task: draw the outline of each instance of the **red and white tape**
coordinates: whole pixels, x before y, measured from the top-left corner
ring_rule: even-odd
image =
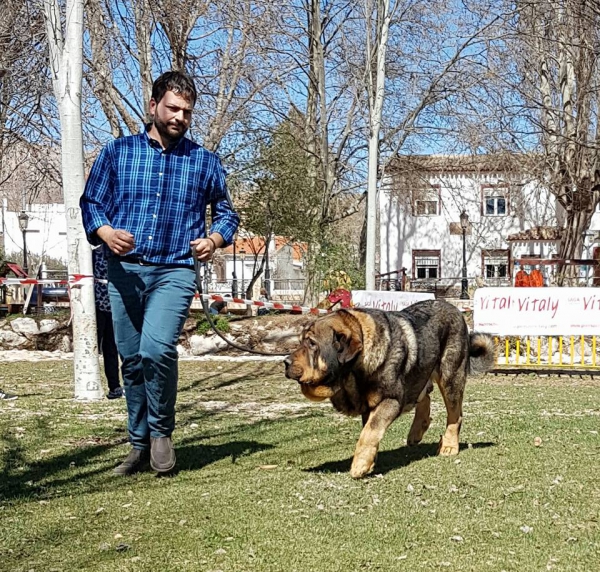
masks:
[[[255,300],[226,297],[216,294],[202,294],[202,298],[207,301],[226,302],[263,307],[267,309],[290,311],[296,313],[307,313],[319,315],[331,312],[326,309],[304,307],[300,305],[279,303],[280,302],[266,302]],[[33,278],[4,278],[0,277],[0,284],[9,285],[45,285],[49,284],[54,285],[67,285],[70,287],[77,287],[95,280],[102,283],[107,283],[107,280],[101,279],[94,279],[94,276],[77,274],[71,276],[66,280],[37,279]],[[195,298],[200,298],[200,294],[196,294]]]
[[[318,315],[330,313],[330,310],[325,309],[304,307],[299,305],[278,303],[279,302],[266,302],[247,299],[226,297],[215,294],[201,294],[202,299],[210,301],[224,302],[228,303],[231,302],[246,305],[253,305],[259,307],[263,307],[267,309],[282,310],[287,310],[296,313],[309,313]],[[195,298],[200,298],[200,294],[196,294]]]
[[[94,281],[94,276],[77,274],[71,276],[67,279],[60,280],[50,279],[20,278],[10,278],[0,277],[0,284],[9,285],[63,285],[75,286]],[[98,282],[107,283],[107,280],[97,279]]]

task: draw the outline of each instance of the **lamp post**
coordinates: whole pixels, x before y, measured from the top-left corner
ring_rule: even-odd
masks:
[[[462,279],[461,284],[461,290],[460,299],[465,300],[469,299],[468,288],[467,272],[466,261],[466,231],[468,227],[469,221],[468,215],[464,209],[460,215],[460,224],[462,229],[463,249]]]
[[[28,225],[29,217],[25,211],[21,211],[18,217],[19,226],[22,233],[23,239],[23,268],[26,274],[28,274],[27,246],[26,241],[26,236]]]
[[[238,293],[238,288],[236,268],[237,261],[236,260],[236,243],[238,239],[234,238],[233,245],[233,260],[232,283],[232,297],[237,299]]]
[[[244,275],[245,255],[246,253],[244,248],[240,248],[240,256],[242,264],[242,268],[241,291],[242,297],[245,298],[245,280]]]
[[[270,236],[270,232],[267,237],[265,251],[265,281],[264,279],[265,285],[265,289],[267,297],[270,301],[271,297],[271,283],[270,276],[269,255],[269,251],[271,235]]]

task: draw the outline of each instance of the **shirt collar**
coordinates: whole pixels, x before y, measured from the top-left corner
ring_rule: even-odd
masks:
[[[145,128],[142,136],[143,136],[151,147],[165,153],[175,151],[173,150],[177,149],[185,138],[185,136],[182,137],[175,142],[170,144],[167,148],[163,150],[161,144],[156,140],[149,136],[149,131],[153,124],[149,123],[145,124]]]

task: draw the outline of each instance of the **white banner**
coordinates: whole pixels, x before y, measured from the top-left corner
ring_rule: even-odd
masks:
[[[419,301],[426,300],[431,300],[435,298],[433,293],[404,292],[405,291],[374,291],[352,290],[352,300],[354,307],[361,308],[372,308],[381,309],[387,311],[399,311]]]
[[[600,290],[594,288],[522,287],[517,288],[485,287],[476,289],[474,299],[474,330],[492,334],[505,335],[600,335]]]

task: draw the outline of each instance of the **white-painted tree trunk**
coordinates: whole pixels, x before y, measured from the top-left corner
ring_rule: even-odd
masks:
[[[83,0],[66,0],[64,35],[61,25],[60,8],[57,0],[43,0],[54,92],[59,107],[61,131],[63,189],[67,220],[68,268],[70,278],[86,277],[71,284],[71,302],[74,360],[74,391],[76,399],[101,399],[102,393],[98,355],[95,307],[91,250],[86,238],[82,222],[79,201],[84,185],[83,139],[81,121],[81,101],[83,54]]]
[[[366,290],[375,290],[375,275],[378,186],[379,150],[379,142],[383,104],[385,96],[386,52],[390,20],[390,0],[377,0],[377,34],[375,39],[376,59],[376,79],[374,87],[372,83],[372,74],[369,64],[372,58],[367,58],[367,75],[369,79],[369,99],[370,131],[368,146],[367,217],[366,256]],[[371,47],[367,46],[368,54],[371,54]]]

